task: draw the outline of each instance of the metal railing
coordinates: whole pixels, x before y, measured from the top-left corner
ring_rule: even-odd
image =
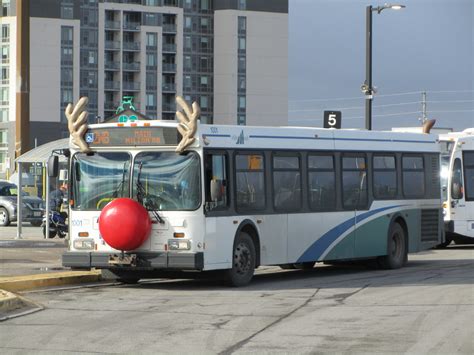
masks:
[[[163,49],[162,47],[163,52],[176,52],[176,44],[163,44]]]
[[[162,26],[163,32],[173,32],[173,33],[177,32],[177,28],[176,24],[163,24]]]
[[[162,68],[163,72],[176,72],[176,64],[172,63],[162,63]]]
[[[120,68],[120,62],[112,61],[107,61],[106,59],[105,64],[105,69],[114,69],[119,70]]]
[[[140,63],[136,62],[132,63],[123,63],[123,70],[135,71],[139,71],[140,69]]]
[[[104,83],[104,88],[107,90],[120,90],[120,82],[112,81],[108,81],[107,79]]]
[[[105,29],[120,29],[120,22],[118,21],[112,21],[108,20],[106,21],[105,22]]]
[[[140,89],[140,82],[124,82],[123,85],[123,90],[134,91],[139,91]],[[136,102],[133,103],[136,104]]]
[[[120,42],[118,41],[105,41],[105,49],[120,49]]]
[[[176,84],[172,83],[163,83],[162,86],[162,91],[173,92],[177,91],[176,90]]]
[[[123,42],[123,49],[126,50],[140,50],[140,43],[138,42]]]

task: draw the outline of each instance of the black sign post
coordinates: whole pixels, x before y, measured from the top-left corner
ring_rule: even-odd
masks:
[[[342,115],[341,111],[324,111],[324,128],[335,128],[340,129],[341,127]]]

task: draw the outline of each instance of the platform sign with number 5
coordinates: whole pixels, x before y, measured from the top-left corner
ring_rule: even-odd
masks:
[[[341,127],[342,115],[341,111],[324,111],[324,128],[335,128],[340,129]]]

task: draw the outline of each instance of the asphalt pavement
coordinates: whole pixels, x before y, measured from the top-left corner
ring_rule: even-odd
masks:
[[[27,290],[99,281],[101,277],[100,271],[71,271],[67,268],[62,267],[61,257],[67,246],[67,239],[52,238],[47,240],[43,236],[41,227],[35,227],[23,224],[22,239],[17,239],[17,227],[15,223],[7,227],[0,227],[0,321],[43,309],[16,293]]]

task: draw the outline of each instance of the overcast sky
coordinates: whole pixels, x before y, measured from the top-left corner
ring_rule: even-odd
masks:
[[[474,0],[395,0],[391,3],[405,4],[406,8],[398,11],[384,10],[381,14],[373,13],[373,84],[379,89],[373,104],[373,129],[388,129],[395,126],[416,126],[421,115],[421,91],[427,91],[428,118],[436,118],[438,127],[452,127],[456,130],[474,126],[474,35]],[[289,0],[289,124],[322,127],[323,110],[342,110],[343,128],[364,128],[365,102],[360,87],[365,79],[365,43],[366,5],[383,5],[385,1],[355,0]]]

